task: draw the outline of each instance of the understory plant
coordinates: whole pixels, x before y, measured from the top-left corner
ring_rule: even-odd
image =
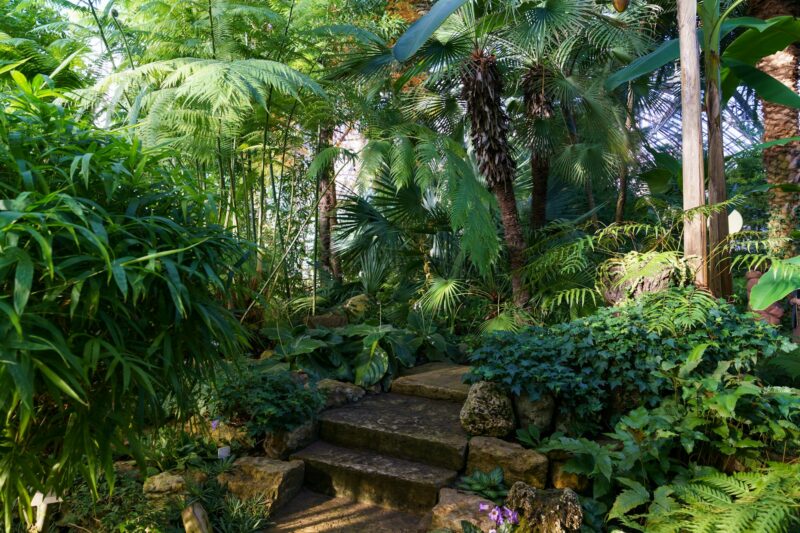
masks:
[[[461,477],[458,484],[458,488],[481,495],[496,503],[502,503],[507,495],[508,489],[504,482],[504,473],[500,466],[487,473],[480,470],[476,470],[470,475]]]
[[[655,408],[638,407],[622,417],[602,443],[585,438],[574,438],[556,434],[539,447],[540,451],[562,450],[570,453],[572,457],[565,466],[566,471],[587,476],[592,480],[592,496],[607,513],[607,519],[628,525],[649,523],[640,509],[652,500],[651,513],[659,514],[664,499],[671,493],[664,492],[669,484],[684,485],[699,465],[729,473],[745,470],[754,472],[751,477],[755,488],[761,482],[755,479],[764,468],[772,468],[771,461],[786,460],[797,455],[800,433],[800,395],[796,389],[764,385],[755,375],[735,368],[730,360],[717,362],[713,371],[702,371],[707,346],[701,344],[680,364],[664,362],[659,374],[675,387]],[[797,515],[797,509],[784,508],[785,520]],[[747,531],[733,528],[715,531]],[[687,498],[684,503],[703,503]],[[727,493],[732,498],[742,495]]]
[[[236,319],[215,294],[225,292],[225,280],[242,251],[242,243],[210,220],[206,197],[193,189],[190,176],[173,162],[169,153],[144,151],[139,143],[116,133],[103,132],[72,114],[48,78],[38,76],[30,81],[16,72],[14,90],[4,95],[0,105],[0,320],[0,403],[4,422],[0,435],[0,497],[6,530],[10,528],[15,506],[28,522],[31,518],[29,503],[34,492],[62,494],[79,475],[96,496],[101,472],[113,486],[113,457],[130,453],[144,463],[140,436],[145,429],[169,416],[184,416],[194,403],[192,392],[200,381],[209,380],[219,361],[242,350],[246,338]],[[163,410],[168,400],[173,412]]]
[[[268,365],[243,361],[236,364],[230,364],[220,371],[217,385],[212,395],[210,410],[214,418],[235,425],[244,425],[247,429],[249,436],[257,440],[269,433],[285,431],[289,431],[315,418],[323,403],[321,395],[311,384],[306,385],[298,375],[287,371],[268,367]]]
[[[560,412],[584,420],[597,420],[599,416],[624,412],[635,405],[656,406],[671,384],[661,371],[663,363],[675,366],[681,363],[696,345],[707,344],[700,370],[709,372],[719,361],[729,361],[731,368],[738,372],[752,371],[759,362],[767,361],[777,353],[791,351],[794,347],[772,327],[736,310],[732,305],[713,299],[697,289],[676,289],[642,297],[624,306],[604,308],[593,315],[553,326],[532,326],[517,333],[497,332],[469,357],[473,366],[468,378],[471,382],[484,380],[500,383],[514,394],[526,393],[535,399],[548,392],[558,399]]]
[[[444,357],[450,346],[440,334],[395,327],[391,325],[375,325],[363,323],[333,328],[308,328],[303,325],[290,330],[282,328],[267,328],[261,331],[275,343],[275,356],[287,362],[292,369],[302,370],[318,377],[326,377],[353,382],[364,387],[390,380],[403,368],[413,367],[423,352],[427,358]]]

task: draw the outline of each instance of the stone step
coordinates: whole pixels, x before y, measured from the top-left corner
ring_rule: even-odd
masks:
[[[390,393],[370,396],[357,403],[325,411],[320,416],[320,436],[322,440],[344,447],[372,450],[382,454],[459,471],[464,467],[468,438],[459,421],[460,405],[452,402]]]
[[[470,370],[469,366],[448,363],[436,362],[422,365],[409,370],[405,374],[393,381],[391,391],[395,393],[417,396],[441,400],[447,400],[462,403],[466,400],[469,390],[469,385],[462,383],[463,376]]]
[[[307,490],[303,490],[290,502],[271,517],[271,525],[267,528],[268,533],[423,533],[428,530],[419,515],[384,508],[343,498],[335,498]]]
[[[320,441],[293,455],[292,459],[304,460],[305,466],[305,482],[310,489],[321,493],[413,513],[422,514],[429,511],[436,504],[439,489],[453,483],[458,475],[456,471],[391,457],[370,451],[345,448]]]

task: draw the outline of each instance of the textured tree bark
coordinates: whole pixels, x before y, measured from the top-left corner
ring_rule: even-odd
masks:
[[[501,103],[502,83],[495,56],[478,49],[474,51],[462,74],[463,92],[471,125],[470,136],[480,171],[485,178],[489,189],[497,198],[504,230],[504,237],[510,265],[510,274],[514,303],[519,306],[525,305],[529,299],[529,294],[523,282],[521,270],[525,263],[525,243],[520,222],[513,185],[516,166],[511,154],[508,138],[508,117]]]
[[[615,221],[618,225],[623,222],[625,209],[627,200],[629,176],[629,169],[627,164],[623,164],[620,169],[618,187],[618,193],[615,211]],[[628,82],[628,89],[626,103],[626,131],[629,135],[634,129],[634,106],[635,102],[632,84]]]
[[[705,196],[702,139],[700,95],[700,79],[699,48],[696,32],[697,7],[696,0],[677,0],[678,20],[680,39],[681,97],[682,106],[683,202],[684,211],[705,205]],[[694,271],[696,286],[708,287],[707,266],[706,225],[704,216],[697,214],[685,220],[684,233],[684,256]]]
[[[531,229],[540,228],[546,224],[546,215],[548,184],[550,165],[550,154],[545,147],[539,146],[534,142],[531,148],[531,158],[530,162],[531,170],[532,190],[530,202],[531,207],[530,220]],[[550,120],[553,116],[553,106],[546,93],[545,84],[547,73],[544,67],[539,65],[534,65],[526,73],[523,80],[525,109],[528,121],[533,124],[537,121]]]
[[[319,230],[320,260],[322,267],[336,279],[341,279],[341,272],[340,261],[332,251],[332,233],[336,223],[336,211],[337,203],[335,177],[333,165],[329,164],[319,172],[318,189],[320,197],[319,206]],[[327,125],[320,128],[319,139],[319,152],[332,145],[334,130],[332,126]]]
[[[532,150],[531,157],[531,174],[532,184],[531,207],[531,217],[530,221],[532,229],[537,229],[543,227],[547,222],[546,217],[547,197],[549,173],[549,158]]]
[[[727,201],[721,109],[720,100],[720,58],[717,52],[708,50],[705,53],[706,62],[706,112],[708,127],[708,154],[709,190],[708,199],[711,206]],[[710,217],[708,241],[710,251],[708,260],[709,280],[709,288],[716,297],[727,299],[733,294],[733,285],[730,264],[729,244],[727,240],[729,233],[727,209],[713,213]]]
[[[798,223],[798,211],[800,200],[799,194],[772,188],[769,194],[770,217],[768,225],[768,235],[773,244],[772,249],[773,253],[781,257],[789,257],[798,253],[791,240],[791,233]],[[793,184],[800,183],[800,143],[791,143],[783,146],[775,146],[764,151],[763,158],[768,183],[772,185]],[[783,138],[800,136],[800,127],[798,123],[798,110],[763,101],[764,133],[763,140],[766,142]],[[757,65],[760,70],[770,75],[795,91],[798,91],[798,70],[800,66],[800,47],[793,45],[784,50],[763,58]],[[750,0],[750,14],[756,17],[764,19],[785,15],[800,17],[800,3],[796,0]]]

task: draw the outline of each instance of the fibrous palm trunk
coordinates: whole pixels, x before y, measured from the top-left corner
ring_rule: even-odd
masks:
[[[319,225],[320,259],[323,268],[329,272],[335,279],[341,279],[341,273],[340,264],[332,249],[332,232],[336,224],[336,210],[337,202],[334,170],[333,165],[330,164],[320,171],[318,188],[320,197],[319,206]],[[324,126],[320,128],[319,141],[319,150],[321,151],[332,145],[334,129],[330,126]]]
[[[501,103],[502,83],[495,56],[479,49],[474,51],[462,74],[463,94],[471,124],[471,141],[481,173],[485,178],[489,189],[497,198],[504,230],[505,243],[509,258],[513,299],[516,305],[525,305],[529,299],[529,294],[524,284],[520,270],[524,265],[525,243],[518,213],[514,188],[515,163],[512,157],[508,137],[508,117]]]
[[[776,255],[786,257],[793,255],[797,252],[791,242],[790,236],[798,221],[798,194],[772,188],[769,195],[770,217],[768,227],[769,237],[774,244],[773,251]],[[791,143],[783,146],[774,146],[764,151],[763,158],[768,182],[772,185],[795,184],[800,183],[800,143]],[[764,127],[764,142],[783,138],[800,136],[800,129],[797,110],[763,101]],[[800,47],[793,45],[786,49],[766,57],[759,62],[758,68],[788,86],[794,91],[798,91],[798,70],[800,66]],[[751,15],[764,19],[785,15],[800,17],[800,3],[796,0],[750,0]]]
[[[532,187],[530,224],[532,229],[538,229],[546,224],[546,214],[548,183],[550,167],[550,154],[547,148],[540,143],[532,142],[530,159]],[[527,118],[532,124],[538,121],[549,120],[553,115],[553,107],[545,91],[545,82],[546,72],[543,66],[536,66],[530,68],[525,76],[524,85],[524,99]]]

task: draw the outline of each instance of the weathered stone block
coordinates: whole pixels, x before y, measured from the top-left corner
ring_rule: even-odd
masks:
[[[270,458],[284,460],[288,458],[291,453],[307,446],[314,442],[317,438],[318,432],[318,425],[315,420],[309,421],[298,427],[289,431],[274,432],[266,435],[263,446],[266,456]]]
[[[325,409],[330,408],[337,407],[358,401],[365,395],[365,390],[355,384],[328,379],[322,379],[317,384],[317,389],[322,393],[325,398]]]
[[[521,517],[520,525],[517,529],[518,533],[572,533],[580,530],[583,519],[583,515],[578,496],[575,492],[569,489],[555,489],[543,490],[532,487],[521,482],[517,482],[511,487],[506,502],[506,506],[518,512]]]
[[[432,510],[433,515],[430,530],[450,530],[454,532],[463,532],[461,521],[467,521],[484,531],[488,531],[496,526],[489,518],[487,512],[480,511],[480,505],[483,504],[492,508],[495,504],[477,495],[463,492],[448,488],[444,488],[440,490],[438,503]]]
[[[298,493],[302,486],[304,475],[304,463],[298,460],[288,461],[280,461],[262,457],[241,457],[234,462],[232,470],[220,474],[217,478],[219,483],[235,496],[242,499],[264,498],[269,511],[282,506]]]
[[[473,435],[499,437],[507,436],[516,426],[512,402],[508,394],[500,385],[489,382],[479,382],[471,386],[467,398],[461,410],[460,417],[462,427],[469,433]]]
[[[513,398],[514,407],[519,421],[520,428],[526,428],[532,425],[536,427],[541,431],[545,431],[550,428],[553,420],[555,409],[555,401],[552,395],[548,394],[543,394],[540,399],[533,401],[526,393]]]
[[[489,472],[497,467],[502,468],[506,484],[510,485],[516,482],[521,481],[538,488],[546,487],[548,468],[548,460],[546,456],[533,450],[529,450],[518,444],[490,437],[474,437],[470,440],[467,464],[467,472],[471,473],[477,470]]]
[[[551,485],[557,489],[570,489],[583,494],[589,487],[589,480],[586,476],[569,472],[564,469],[566,462],[553,462],[551,466]]]
[[[186,533],[213,533],[213,529],[206,511],[200,503],[195,502],[183,510],[181,516],[184,529]]]

